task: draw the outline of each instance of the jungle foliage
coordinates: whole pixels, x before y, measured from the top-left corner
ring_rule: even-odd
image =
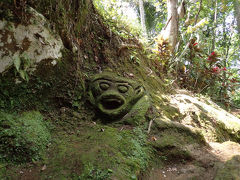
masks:
[[[237,31],[237,25],[238,21],[236,10],[237,8],[233,1],[212,0],[212,1],[203,0],[195,1],[189,0],[184,2],[184,7],[185,13],[183,17],[179,17],[178,26],[179,30],[178,43],[173,54],[168,51],[172,48],[161,32],[165,29],[168,22],[167,15],[167,0],[145,0],[144,5],[148,38],[147,40],[149,48],[155,53],[159,55],[160,64],[165,71],[173,77],[173,81],[177,83],[180,87],[185,88],[194,92],[209,95],[215,101],[227,108],[231,106],[236,107],[240,107],[240,98],[239,85],[240,81],[239,72],[239,40],[239,36],[240,32]],[[125,22],[133,22],[129,32],[141,32],[140,22],[139,7],[138,1],[131,1],[125,0],[119,1],[109,0],[101,1],[95,0],[96,7],[104,17],[112,22],[119,24],[124,28],[130,28]],[[178,7],[179,9],[183,1],[178,1]],[[135,19],[132,18],[134,13]]]

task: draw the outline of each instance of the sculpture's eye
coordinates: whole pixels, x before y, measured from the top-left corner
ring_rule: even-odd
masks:
[[[128,86],[124,85],[119,85],[118,88],[119,92],[124,93],[126,93],[128,90]]]
[[[144,89],[140,86],[135,89],[137,95],[141,93],[143,90]]]
[[[99,85],[102,90],[106,90],[111,86],[107,83],[103,82],[102,81]]]

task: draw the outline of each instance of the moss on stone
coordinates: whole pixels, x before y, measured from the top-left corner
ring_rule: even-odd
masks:
[[[139,81],[130,80],[124,77],[120,77],[113,73],[109,73],[105,72],[100,74],[95,75],[90,82],[89,89],[89,98],[90,102],[94,105],[99,112],[99,116],[104,115],[103,121],[108,122],[119,120],[124,121],[130,124],[139,124],[145,120],[144,116],[148,109],[150,105],[149,98],[146,93],[145,89]]]
[[[219,167],[219,169],[218,169],[215,177],[214,180],[232,180],[230,179],[238,180],[240,177],[240,156],[238,155],[239,156],[234,156],[230,161],[229,159],[226,163],[225,162],[223,166]]]
[[[145,117],[150,106],[151,106],[150,102],[151,103],[148,95],[144,95],[132,108],[130,112],[125,116],[124,117],[121,121],[122,122],[126,122],[127,124],[134,125],[141,125],[145,123],[146,122],[146,118]]]
[[[216,118],[209,116],[207,113],[203,112],[198,113],[200,114],[194,113],[194,116],[192,116],[193,121],[194,120],[193,124],[199,129],[209,142],[210,141],[223,142],[231,140],[231,141],[238,142],[240,141],[239,136],[238,130],[239,128],[239,124],[235,123],[235,127],[234,125],[230,125],[233,127],[227,127],[225,123],[221,121]]]
[[[156,140],[151,142],[151,143],[161,156],[166,157],[168,161],[169,160],[181,161],[188,160],[192,159],[191,154],[187,149],[186,147],[189,145],[194,144],[198,144],[205,145],[205,141],[203,136],[202,136],[200,132],[197,131],[195,132],[181,124],[176,122],[169,121],[158,119],[156,119],[151,131],[151,135],[156,138]]]

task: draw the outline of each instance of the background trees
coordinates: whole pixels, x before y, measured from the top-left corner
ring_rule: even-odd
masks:
[[[134,1],[122,0],[117,3],[127,3],[126,6],[133,12],[124,13],[126,19],[131,16],[135,15],[131,22],[134,22],[130,28],[135,27],[137,23],[142,25],[137,27],[141,31],[132,31],[134,35],[148,34],[148,42],[150,42],[150,47],[156,46],[155,52],[159,54],[160,58],[160,64],[167,67],[162,68],[175,75],[175,79],[178,84],[183,87],[199,93],[207,93],[215,100],[228,106],[234,102],[239,102],[234,104],[236,107],[240,102],[240,95],[238,87],[240,82],[239,75],[239,56],[240,52],[239,48],[240,44],[240,9],[239,0],[232,1],[214,0],[209,1],[205,0],[144,0]],[[107,0],[113,4],[118,4],[113,0]],[[172,53],[166,53],[168,48]],[[123,7],[118,6],[117,11]],[[158,40],[154,43],[156,36]],[[102,2],[97,0],[99,5]]]
[[[237,23],[237,28],[239,35],[240,33],[240,10],[239,12],[240,8],[240,4],[239,0],[234,0],[234,8],[235,16]]]

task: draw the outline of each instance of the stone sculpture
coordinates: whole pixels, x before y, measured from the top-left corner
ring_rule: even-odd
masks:
[[[110,119],[116,119],[122,117],[129,112],[132,108],[145,94],[145,90],[143,86],[138,82],[125,78],[117,76],[111,73],[101,73],[103,74],[98,74],[93,77],[90,82],[89,89],[89,99],[90,101],[100,113],[106,116]]]

